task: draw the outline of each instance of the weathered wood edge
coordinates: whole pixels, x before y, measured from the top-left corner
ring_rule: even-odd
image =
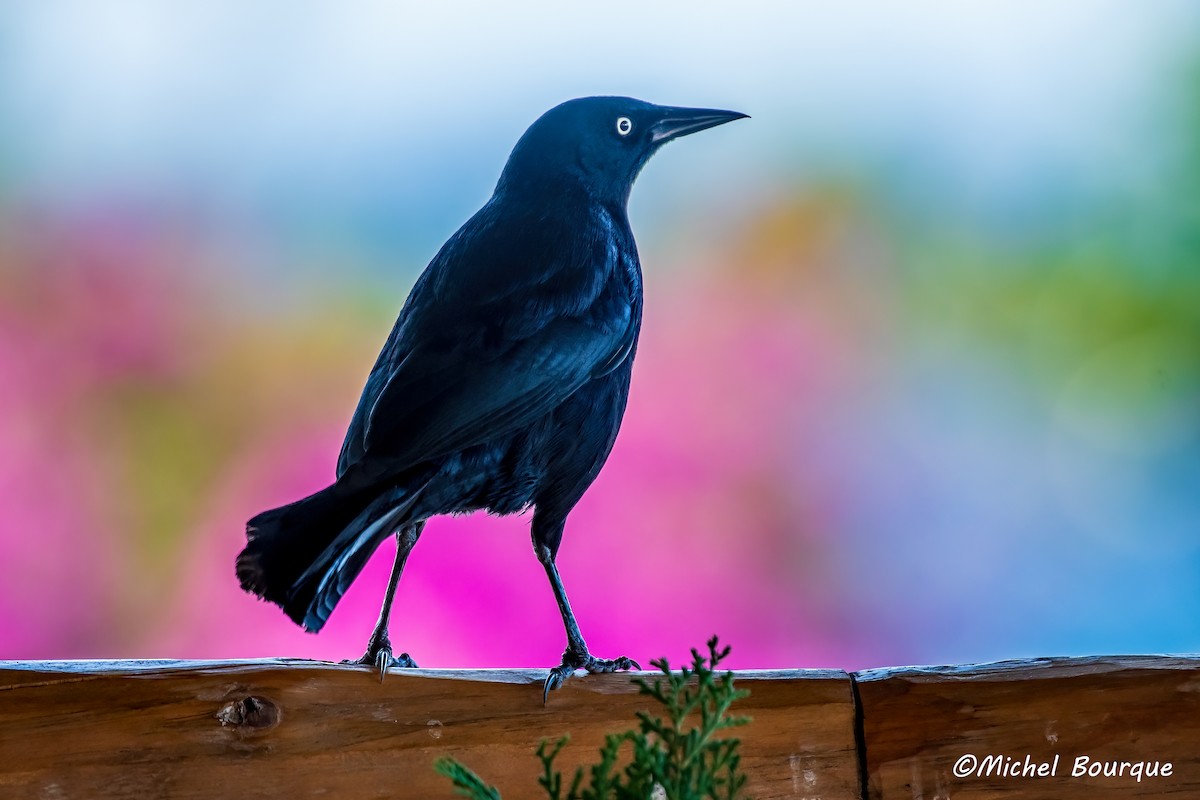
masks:
[[[284,658],[226,659],[202,660],[162,659],[111,660],[101,659],[28,661],[0,660],[0,672],[37,673],[59,673],[81,677],[96,676],[110,677],[124,675],[131,677],[173,674],[181,672],[234,672],[242,670],[281,669],[326,670],[356,672],[372,672],[374,667],[316,660]],[[495,683],[531,683],[544,681],[548,670],[540,668],[497,668],[433,669],[420,668],[416,669],[392,669],[387,675],[456,680],[473,680]],[[849,679],[849,673],[834,669],[749,669],[735,671],[736,678],[754,680],[810,680]],[[649,678],[662,673],[644,670],[619,673],[632,678]]]
[[[866,683],[897,679],[915,682],[942,681],[1001,681],[1038,680],[1131,671],[1155,670],[1200,669],[1200,654],[1165,654],[1161,655],[1104,655],[1048,657],[953,665],[910,666],[875,668],[849,673],[856,683]]]
[[[948,665],[921,665],[872,668],[850,672],[836,669],[758,669],[734,670],[735,679],[804,680],[850,679],[862,683],[894,679],[920,680],[1032,680],[1134,670],[1200,669],[1200,653],[1194,654],[1163,654],[1060,656]],[[368,671],[372,668],[361,665],[296,658],[263,658],[259,659],[206,659],[202,660],[156,659],[0,660],[0,672],[61,673],[79,676],[128,674],[132,677],[184,671],[212,671],[223,672],[264,669],[308,669],[350,671]],[[539,668],[464,668],[428,669],[392,670],[389,675],[502,683],[528,683],[544,681],[547,670]],[[651,677],[660,673],[655,671],[621,673],[630,677]]]

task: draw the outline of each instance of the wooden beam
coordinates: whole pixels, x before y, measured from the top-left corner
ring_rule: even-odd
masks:
[[[871,670],[854,675],[861,708],[869,797],[878,800],[1020,798],[1024,800],[1069,800],[1079,798],[1200,797],[1200,658],[1129,656],[1015,661],[973,666]]]
[[[453,754],[499,788],[506,800],[545,797],[535,782],[540,768],[533,754],[540,740],[573,737],[559,759],[564,770],[593,762],[605,735],[634,727],[636,710],[654,705],[638,695],[627,673],[573,679],[541,705],[542,671],[409,671],[391,674],[383,683],[367,668],[307,661],[270,660],[231,662],[0,662],[0,797],[59,798],[453,798],[449,782],[432,771],[434,759]],[[738,684],[752,693],[736,707],[754,721],[738,731],[751,794],[760,800],[788,797],[855,798],[860,796],[851,680],[837,671],[739,672]]]
[[[383,684],[366,668],[306,661],[271,660],[230,662],[0,662],[0,798],[374,798],[439,798],[452,796],[449,783],[431,770],[436,757],[454,755],[499,787],[507,800],[542,797],[534,751],[541,740],[573,736],[559,763],[564,770],[593,762],[604,735],[632,727],[636,710],[652,708],[623,674],[575,678],[541,706],[542,671],[407,671],[391,674]],[[942,799],[1200,797],[1200,658],[1146,656],[1041,660],[969,666],[887,669],[848,674],[835,671],[739,672],[738,684],[753,693],[735,708],[754,721],[738,731],[753,798],[860,798],[863,777],[872,800]]]

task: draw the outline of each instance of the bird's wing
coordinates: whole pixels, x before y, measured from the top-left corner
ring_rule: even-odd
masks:
[[[509,433],[550,412],[586,382],[613,369],[629,354],[636,332],[626,316],[625,324],[594,326],[578,318],[557,317],[529,337],[493,351],[468,358],[452,346],[417,345],[395,369],[369,411],[363,436],[363,448],[367,457],[387,463],[389,471],[443,456]]]
[[[345,472],[363,457],[365,444],[364,436],[371,409],[395,368],[395,359],[403,346],[400,342],[404,313],[395,325],[370,372],[345,436],[336,468],[336,477],[340,479]]]
[[[640,287],[635,248],[613,246],[614,222],[597,217],[581,227],[576,217],[521,213],[492,199],[445,244],[415,285],[370,376],[349,429],[339,461],[339,476],[353,465],[368,459],[387,472],[457,451],[516,430],[549,412],[591,378],[609,373],[627,359],[636,341],[640,319]]]

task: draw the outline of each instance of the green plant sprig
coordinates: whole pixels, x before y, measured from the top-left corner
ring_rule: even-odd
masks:
[[[732,704],[750,693],[736,688],[732,671],[718,675],[715,668],[729,655],[730,647],[720,648],[716,636],[707,641],[708,657],[693,648],[691,665],[673,673],[666,658],[650,662],[664,674],[652,682],[635,677],[640,694],[654,699],[666,709],[666,719],[638,710],[638,728],[607,736],[600,750],[600,760],[589,769],[589,784],[584,786],[585,770],[577,767],[568,788],[553,763],[570,739],[566,735],[552,745],[544,739],[536,752],[543,769],[538,781],[550,800],[737,800],[747,779],[740,770],[740,739],[718,737],[722,731],[749,723],[748,717],[728,715]],[[499,792],[458,761],[447,756],[434,763],[437,771],[451,780],[457,792],[474,800],[500,800]],[[630,755],[624,769],[618,769],[623,746],[629,744]]]

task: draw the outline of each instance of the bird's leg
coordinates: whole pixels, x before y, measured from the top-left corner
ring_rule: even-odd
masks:
[[[379,618],[369,640],[365,654],[359,660],[343,662],[377,666],[382,683],[389,667],[402,668],[417,668],[416,664],[408,653],[402,653],[398,658],[393,655],[392,647],[388,633],[389,620],[397,586],[408,556],[417,542],[425,524],[423,520],[397,530],[397,552],[389,580]]]
[[[608,673],[621,670],[642,669],[637,662],[623,656],[612,660],[595,658],[589,652],[574,615],[550,550],[543,545],[537,544],[535,548],[539,559],[546,569],[563,621],[567,637],[567,647],[560,665],[551,669],[544,684],[543,703],[546,703],[550,691],[558,688],[578,669],[583,669],[590,673]]]

